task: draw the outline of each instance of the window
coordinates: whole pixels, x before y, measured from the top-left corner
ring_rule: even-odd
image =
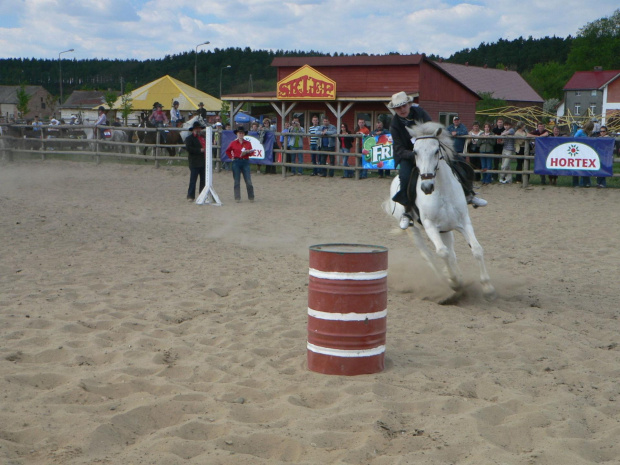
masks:
[[[443,125],[447,127],[448,126],[452,123],[454,116],[457,116],[458,113],[454,112],[440,112],[439,115],[439,122]]]
[[[596,96],[597,94],[597,90],[595,89],[591,91],[591,96]]]
[[[580,111],[581,107],[580,104],[575,104],[575,109],[574,114],[576,115],[580,115]]]
[[[46,104],[42,102],[41,105],[41,109],[45,109],[46,108]]]
[[[593,104],[591,105],[590,106],[590,114],[592,115],[596,115],[596,106],[597,105]]]
[[[575,91],[575,96],[581,96],[581,91]]]

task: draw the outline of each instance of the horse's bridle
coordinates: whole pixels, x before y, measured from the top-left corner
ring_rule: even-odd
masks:
[[[434,139],[438,141],[439,147],[438,151],[442,151],[437,161],[434,171],[431,173],[420,173],[420,178],[423,180],[430,180],[434,179],[439,168],[439,161],[445,158],[444,157],[443,153],[445,150],[444,144],[434,135],[430,135],[428,136],[421,136],[416,138],[413,144],[413,150],[414,154],[416,153],[415,148],[415,142],[422,139]]]

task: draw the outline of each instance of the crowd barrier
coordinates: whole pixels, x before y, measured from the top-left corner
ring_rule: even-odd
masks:
[[[1,124],[0,151],[3,160],[12,161],[16,155],[29,154],[39,155],[43,160],[50,154],[83,155],[92,156],[98,164],[104,158],[121,158],[151,161],[158,167],[161,162],[173,163],[186,159],[186,152],[181,153],[185,144],[162,144],[162,128],[112,127],[106,125],[105,130],[125,131],[130,139],[126,142],[98,138],[101,129],[86,125],[70,125],[42,126],[39,131],[33,131],[31,125],[15,124]],[[339,139],[334,152],[316,151],[309,150],[309,138],[318,135],[307,133],[299,133],[305,140],[303,149],[290,149],[285,146],[274,146],[274,165],[281,168],[282,177],[290,176],[290,168],[313,169],[317,168],[352,172],[354,179],[360,179],[360,174],[363,170],[361,149],[363,134],[352,134],[348,136],[354,139],[354,147],[350,153],[339,152]],[[492,175],[521,174],[524,187],[528,185],[533,171],[534,156],[530,151],[530,142],[534,141],[536,137],[469,136],[458,136],[466,141],[463,156],[473,158],[487,157],[496,159],[509,158],[523,161],[523,170],[487,170]],[[525,140],[525,154],[506,157],[500,154],[468,153],[470,139],[506,139]],[[306,161],[312,154],[333,156],[336,161],[334,165],[314,165]],[[213,147],[213,160],[216,172],[223,170],[220,155],[222,148],[217,144],[217,137]],[[155,133],[155,141],[151,143],[139,142],[137,133]],[[292,163],[287,161],[289,155],[300,152],[304,154],[304,164]],[[614,165],[620,162],[617,150],[620,140],[620,136],[616,141],[616,150],[614,154]],[[286,140],[290,133],[274,132],[277,142],[282,137]],[[182,128],[166,128],[169,133],[189,130]],[[343,165],[345,157],[355,160],[348,166]],[[89,130],[94,132],[94,138],[86,138]],[[174,150],[175,156],[168,154],[168,149]],[[150,154],[146,155],[141,152],[151,149]],[[620,177],[620,173],[615,173],[613,177]],[[483,172],[477,168],[476,173]]]

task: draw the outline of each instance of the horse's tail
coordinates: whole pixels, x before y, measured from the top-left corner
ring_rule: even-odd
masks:
[[[399,220],[402,215],[405,211],[403,206],[398,203],[393,201],[392,199],[400,189],[400,180],[397,175],[393,180],[391,184],[390,190],[390,194],[389,198],[385,200],[382,204],[382,208],[386,214],[390,215]]]

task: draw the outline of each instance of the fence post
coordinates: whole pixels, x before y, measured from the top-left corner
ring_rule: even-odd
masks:
[[[160,131],[156,131],[156,146],[153,151],[155,158],[155,168],[159,168],[160,167],[158,158],[160,154],[160,146],[159,148],[160,140]]]
[[[529,171],[530,160],[526,158],[525,158],[523,162],[523,166],[522,171],[523,171],[522,178],[522,185],[524,188],[528,187],[529,183],[529,174],[525,174],[526,171]],[[525,139],[525,144],[524,157],[528,157],[530,154],[530,142],[528,138],[526,141]]]
[[[95,138],[95,151],[96,155],[95,156],[97,166],[101,163],[101,159],[99,153],[100,148],[99,146],[100,134],[100,130],[101,130],[99,126],[95,126],[94,134]]]

